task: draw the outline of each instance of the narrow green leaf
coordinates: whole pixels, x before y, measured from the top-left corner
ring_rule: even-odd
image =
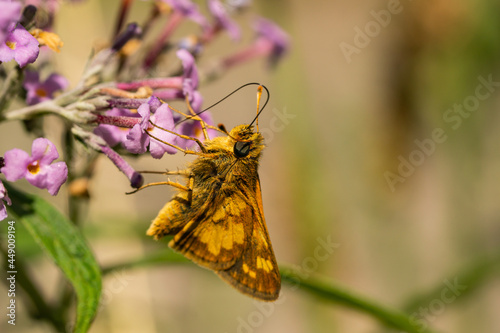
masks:
[[[99,266],[80,232],[70,221],[51,205],[39,197],[19,192],[9,185],[5,184],[13,204],[9,208],[9,213],[13,213],[19,221],[23,223],[36,241],[49,255],[61,269],[72,285],[77,295],[77,314],[74,332],[87,332],[98,308],[101,290],[101,274]]]

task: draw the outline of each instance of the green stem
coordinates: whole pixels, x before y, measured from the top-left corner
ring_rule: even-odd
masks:
[[[451,278],[446,279],[442,281],[434,288],[427,293],[420,293],[419,296],[414,297],[404,308],[408,314],[418,311],[421,306],[428,306],[433,300],[442,298],[443,290],[448,287],[443,283],[447,281],[453,284],[455,282],[467,289],[460,290],[460,294],[455,301],[463,300],[464,299],[482,286],[486,280],[496,274],[500,274],[500,255],[483,258],[478,259],[460,272],[456,274]]]
[[[75,296],[74,288],[63,282],[63,276],[61,279],[59,294],[58,309],[63,318],[68,318],[68,312],[70,308],[70,304]],[[73,140],[70,125],[66,124],[65,131],[63,139],[64,159],[66,161],[70,168],[74,168],[75,161],[74,160],[75,156],[74,151]],[[77,199],[72,196],[68,190],[68,209],[70,221],[72,221],[77,226],[79,221],[79,213]],[[74,179],[74,173],[71,169],[68,175],[67,183],[70,184]]]
[[[330,279],[315,277],[306,280],[298,278],[294,270],[281,264],[280,270],[283,281],[289,284],[293,287],[297,287],[305,291],[322,298],[327,301],[340,304],[368,314],[376,318],[381,322],[392,327],[408,333],[431,333],[434,331],[428,330],[422,330],[420,326],[412,325],[410,318],[405,314],[396,310],[388,308],[375,302],[335,285]]]
[[[147,257],[143,257],[109,266],[102,269],[102,274],[105,275],[117,270],[127,269],[148,266],[166,262],[173,263],[186,263],[191,262],[183,256],[177,253],[170,250],[167,250],[150,255]]]
[[[21,77],[22,71],[20,68],[16,68],[9,71],[9,73],[5,81],[4,81],[2,89],[0,91],[0,113],[5,109],[13,98],[11,92],[15,90],[19,85],[19,78]]]
[[[77,103],[81,94],[87,90],[86,88],[80,87],[67,92],[52,100],[49,100],[19,109],[7,112],[2,118],[9,120],[23,120],[30,119],[37,115],[49,113],[54,113],[73,122],[82,123],[87,123],[94,118],[90,112],[67,108],[70,104]]]
[[[368,314],[376,318],[383,323],[394,328],[410,333],[431,333],[434,331],[428,330],[423,330],[419,327],[411,324],[410,318],[403,313],[383,306],[336,285],[326,278],[308,278],[307,280],[299,279],[292,269],[284,265],[280,265],[280,269],[282,281],[292,286],[292,288],[298,287],[303,290],[333,303],[337,303],[357,310]],[[186,263],[190,261],[181,255],[169,250],[160,252],[149,256],[109,266],[102,269],[103,275],[117,270],[141,267],[167,262],[174,263]]]
[[[49,113],[61,114],[66,111],[63,108],[55,104],[53,99],[48,101],[43,102],[33,105],[29,106],[19,109],[8,112],[3,116],[7,120],[24,120],[29,119],[36,115],[40,114]]]

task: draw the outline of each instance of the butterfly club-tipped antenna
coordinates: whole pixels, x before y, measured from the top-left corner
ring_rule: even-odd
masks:
[[[230,93],[218,101],[208,107],[197,113],[188,116],[184,119],[177,123],[177,125],[185,121],[192,119],[209,110],[222,102],[240,90],[248,86],[254,85],[258,85],[257,98],[257,115],[248,126],[252,126],[256,121],[257,132],[258,130],[258,118],[260,114],[264,109],[270,99],[270,95],[269,91],[267,87],[259,83],[252,82],[243,85],[234,90]],[[262,89],[265,89],[267,96],[266,101],[263,106],[259,109],[260,105],[260,101],[262,93]],[[227,131],[223,125],[219,125],[218,130],[223,133],[229,135],[228,131]]]
[[[255,119],[249,124],[248,128],[252,126],[255,121],[256,125],[257,132],[259,131],[258,120],[259,114],[263,111],[267,104],[270,98],[270,94],[269,91],[266,86],[262,85],[259,84],[257,92],[257,108],[256,106],[257,112]],[[262,94],[262,89],[265,89],[267,97],[265,102],[261,109],[259,109],[260,107],[260,102]]]

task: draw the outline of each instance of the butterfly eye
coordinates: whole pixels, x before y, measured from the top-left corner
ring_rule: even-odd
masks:
[[[236,142],[234,146],[234,153],[236,157],[241,158],[245,157],[249,154],[250,150],[250,142]]]

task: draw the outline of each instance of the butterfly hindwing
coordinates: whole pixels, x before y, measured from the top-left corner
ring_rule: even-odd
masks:
[[[186,223],[181,231],[175,235],[169,246],[175,250],[181,253],[198,264],[213,270],[217,270],[226,269],[234,265],[237,261],[242,256],[243,250],[247,243],[248,227],[244,222],[251,218],[252,210],[238,194],[223,196],[217,195],[214,190],[214,194],[209,196],[206,202],[192,218]],[[210,201],[215,200],[215,204]]]
[[[162,238],[163,236],[176,234],[184,227],[187,222],[187,211],[188,213],[191,205],[187,191],[181,191],[169,201],[165,205],[158,214],[147,231],[147,235],[152,236],[156,239]]]

